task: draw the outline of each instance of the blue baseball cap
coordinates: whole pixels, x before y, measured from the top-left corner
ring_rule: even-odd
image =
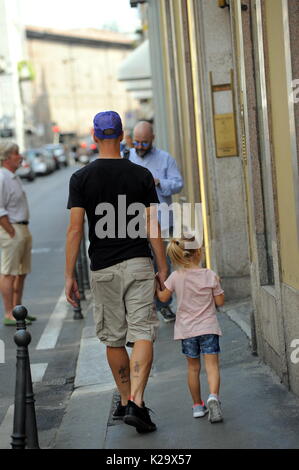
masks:
[[[121,119],[118,113],[113,111],[105,111],[97,114],[94,118],[94,133],[97,138],[102,139],[114,139],[118,137],[122,134],[123,130],[122,123]]]

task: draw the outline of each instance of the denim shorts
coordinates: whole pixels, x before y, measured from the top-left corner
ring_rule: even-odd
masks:
[[[185,339],[182,340],[182,353],[191,358],[200,358],[200,353],[205,354],[217,354],[220,352],[219,341],[219,335],[215,334],[207,334]]]

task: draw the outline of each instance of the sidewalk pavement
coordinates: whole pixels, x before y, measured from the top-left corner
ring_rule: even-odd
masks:
[[[164,323],[162,319],[158,338],[155,344],[155,357],[151,375],[146,389],[145,400],[146,405],[153,410],[152,419],[157,425],[157,431],[149,434],[138,434],[134,428],[125,424],[121,421],[113,421],[111,417],[117,397],[114,381],[106,360],[105,348],[95,336],[93,323],[92,312],[88,312],[87,319],[88,323],[83,332],[76,374],[75,387],[56,438],[55,449],[62,449],[284,449],[299,448],[299,398],[287,390],[270,368],[261,363],[258,357],[252,355],[249,344],[250,338],[250,316],[251,304],[249,298],[242,301],[229,303],[221,309],[218,315],[223,334],[220,344],[221,348],[221,388],[220,395],[224,417],[224,422],[211,424],[208,420],[208,415],[196,419],[192,418],[192,403],[187,384],[186,361],[181,352],[180,342],[173,340],[173,323]],[[202,375],[202,396],[205,401],[208,395],[206,375],[203,370]]]

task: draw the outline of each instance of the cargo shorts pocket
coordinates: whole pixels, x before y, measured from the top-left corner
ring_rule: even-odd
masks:
[[[96,336],[101,340],[105,340],[106,338],[105,332],[104,329],[104,305],[102,304],[95,304],[94,307],[93,314],[94,312],[94,317],[96,332]]]
[[[95,324],[96,326],[96,332],[98,335],[98,331],[102,329],[103,325],[103,305],[101,304],[95,304],[94,307],[93,311]]]
[[[109,304],[113,299],[117,297],[116,287],[116,283],[114,281],[114,274],[110,273],[104,274],[96,273],[92,275],[91,289],[94,297],[95,304]]]
[[[135,282],[136,287],[138,290],[138,296],[140,300],[141,304],[144,300],[145,303],[152,302],[154,297],[155,291],[155,276],[153,272],[135,272],[133,275]]]
[[[135,341],[143,339],[144,340],[155,341],[160,323],[156,313],[155,308],[152,306],[136,312],[130,318],[127,339],[128,343],[134,343]]]

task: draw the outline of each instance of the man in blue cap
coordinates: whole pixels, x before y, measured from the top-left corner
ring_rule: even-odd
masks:
[[[155,338],[155,331],[159,323],[153,303],[155,288],[155,276],[151,252],[155,257],[161,282],[167,278],[167,263],[158,221],[151,206],[159,202],[156,192],[155,183],[150,171],[121,157],[120,152],[120,144],[123,138],[123,129],[120,117],[115,111],[105,111],[97,114],[94,119],[94,139],[99,149],[99,156],[96,160],[74,173],[70,180],[68,207],[70,211],[70,222],[67,233],[66,252],[66,299],[74,307],[79,296],[78,288],[74,273],[76,261],[82,236],[85,211],[88,217],[90,246],[89,253],[91,264],[91,286],[94,299],[94,315],[97,336],[106,346],[107,358],[121,398],[113,415],[113,419],[123,419],[125,423],[134,426],[138,432],[148,432],[156,430],[156,425],[152,422],[143,400],[144,390],[147,383],[153,360],[153,342]],[[143,207],[142,217],[136,225],[136,209]],[[130,359],[125,345],[134,346]],[[150,224],[158,230],[156,234],[150,231]]]

